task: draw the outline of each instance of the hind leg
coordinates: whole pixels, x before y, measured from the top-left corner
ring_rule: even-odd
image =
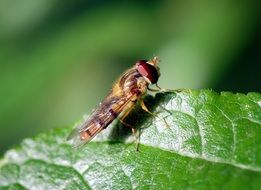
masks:
[[[134,102],[133,105],[131,105],[129,109],[121,116],[118,118],[121,123],[125,126],[131,128],[132,132],[132,134],[134,137],[135,138],[136,150],[139,151],[139,142],[140,144],[139,139],[140,135],[138,132],[138,135],[136,135],[138,131],[136,128],[129,124],[124,121],[124,120],[129,114],[133,108],[134,106]]]

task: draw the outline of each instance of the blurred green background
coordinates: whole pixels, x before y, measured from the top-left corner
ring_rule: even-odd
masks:
[[[229,0],[223,1],[180,1],[170,0],[166,1],[146,0],[127,1],[83,0],[74,1],[64,0],[0,0],[0,7],[0,153],[17,143],[23,138],[30,136],[50,128],[71,125],[82,117],[83,113],[89,113],[94,106],[106,95],[113,82],[126,68],[130,67],[139,59],[148,59],[155,55],[160,56],[161,77],[158,85],[167,88],[191,88],[195,89],[210,88],[219,91],[227,90],[236,92],[261,91],[261,83],[260,68],[261,60],[260,19],[261,13],[258,1]]]

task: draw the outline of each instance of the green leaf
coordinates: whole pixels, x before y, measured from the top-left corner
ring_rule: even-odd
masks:
[[[65,140],[71,128],[56,129],[50,132],[31,139],[25,139],[19,147],[9,150],[0,162],[0,189],[140,189],[261,189],[261,97],[260,93],[234,94],[226,92],[219,94],[209,90],[200,91],[184,91],[180,93],[160,93],[153,97],[148,95],[145,99],[145,104],[157,117],[153,117],[142,110],[138,104],[126,120],[130,124],[139,128],[141,132],[140,139],[140,152],[135,151],[135,143],[131,142],[132,136],[129,128],[122,126],[117,120],[90,143],[78,149],[73,149],[69,143]]]

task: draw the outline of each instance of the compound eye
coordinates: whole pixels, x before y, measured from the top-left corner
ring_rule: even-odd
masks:
[[[144,77],[150,81],[150,83],[154,84],[157,83],[159,76],[159,74],[157,70],[154,65],[149,64],[147,60],[140,60],[136,62],[136,68],[139,73]]]

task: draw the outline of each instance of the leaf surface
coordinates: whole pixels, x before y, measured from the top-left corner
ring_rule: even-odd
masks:
[[[209,90],[185,91],[179,93],[160,93],[153,97],[148,95],[145,99],[145,104],[154,113],[154,117],[143,111],[138,104],[125,121],[140,130],[140,143],[139,152],[136,151],[131,130],[116,121],[88,144],[78,149],[73,149],[69,143],[65,140],[72,127],[57,129],[30,139],[26,139],[16,148],[9,150],[0,162],[0,189],[128,189],[260,189],[261,173],[261,95],[257,93],[241,94],[234,94],[226,92],[219,94]]]

